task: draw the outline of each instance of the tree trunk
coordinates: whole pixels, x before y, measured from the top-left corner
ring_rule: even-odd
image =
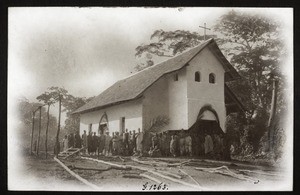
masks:
[[[55,156],[58,157],[59,149],[60,151],[59,140],[60,127],[61,111],[61,95],[59,95],[59,110],[58,125],[57,134],[56,138],[55,151]]]
[[[31,149],[30,154],[32,155],[33,140],[34,128],[34,123],[35,115],[35,111],[33,111],[32,114],[32,128],[31,141]]]
[[[49,116],[50,104],[48,104],[47,117],[47,121],[46,132],[45,147],[46,155],[46,159],[48,157],[48,153],[47,142],[48,135],[49,121]]]
[[[271,105],[271,110],[269,119],[268,124],[268,134],[269,146],[268,148],[270,152],[273,152],[274,144],[274,120],[276,112],[277,92],[278,81],[277,80],[273,80],[272,100]]]
[[[39,151],[40,139],[41,125],[41,109],[42,111],[41,107],[42,108],[40,105],[39,110],[40,115],[39,118],[39,131],[38,136],[37,151],[37,157],[39,155]]]

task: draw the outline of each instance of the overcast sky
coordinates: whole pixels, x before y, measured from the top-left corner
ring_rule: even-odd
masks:
[[[142,43],[148,43],[153,32],[158,29],[162,29],[166,31],[179,29],[184,30],[197,31],[203,34],[203,30],[198,27],[206,22],[208,27],[214,25],[220,16],[233,8],[125,8],[53,8],[34,8],[18,7],[9,9],[8,80],[9,99],[22,96],[26,97],[31,101],[36,101],[35,98],[49,87],[54,86],[64,87],[74,96],[88,97],[97,95],[118,80],[128,76],[134,72],[134,66],[139,62],[135,57],[135,48]],[[243,10],[252,12],[257,11],[281,18],[293,16],[291,10],[275,9],[260,9],[256,8]]]

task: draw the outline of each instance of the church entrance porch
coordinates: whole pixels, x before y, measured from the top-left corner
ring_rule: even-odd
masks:
[[[224,133],[220,127],[217,121],[213,120],[206,120],[198,119],[194,125],[189,129],[189,134],[191,135],[192,139],[192,146],[193,156],[205,158],[222,159],[223,159],[223,147],[224,149],[223,143]]]

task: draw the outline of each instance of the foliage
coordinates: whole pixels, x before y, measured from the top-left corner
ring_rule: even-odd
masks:
[[[243,151],[250,150],[249,147],[244,147],[249,143],[252,147],[251,152],[258,152],[261,139],[267,129],[266,127],[269,115],[268,110],[270,110],[271,98],[272,93],[271,88],[273,78],[279,80],[278,101],[278,110],[282,109],[285,104],[282,93],[284,79],[280,69],[280,64],[284,58],[285,50],[283,43],[280,37],[280,27],[279,23],[260,15],[253,15],[231,11],[221,17],[217,25],[213,28],[223,36],[219,40],[223,49],[228,55],[232,64],[233,64],[243,78],[243,81],[233,82],[229,84],[234,90],[239,97],[243,97],[245,101],[243,101],[249,111],[246,113],[247,124],[237,118],[233,119],[238,121],[238,125],[243,125],[244,132],[241,137],[241,144]]]
[[[64,132],[69,133],[73,132],[74,133],[79,130],[80,123],[80,119],[78,114],[72,115],[72,112],[92,99],[94,97],[88,98],[82,97],[76,97],[70,94],[69,93],[66,89],[53,86],[47,89],[49,90],[45,92],[36,98],[40,101],[42,101],[45,103],[50,103],[52,104],[59,101],[59,96],[61,97],[62,107],[63,107],[62,112],[66,112],[67,118],[65,122]]]
[[[152,143],[152,138],[155,133],[158,132],[164,127],[169,124],[169,117],[164,115],[160,116],[156,116],[158,117],[154,118],[146,125],[145,130],[145,134],[143,140],[143,150],[145,151],[149,151],[150,148]]]
[[[66,111],[67,115],[67,118],[65,122],[65,128],[66,132],[71,133],[71,132],[74,133],[78,131],[79,131],[80,125],[80,119],[79,114],[72,114],[76,109],[82,106],[93,98],[93,97],[88,98],[82,97],[74,97],[74,96],[69,94],[63,103],[63,107],[64,107],[63,111]]]
[[[18,102],[18,117],[21,123],[20,124],[18,131],[16,132],[17,134],[16,139],[21,140],[20,143],[22,147],[22,148],[29,151],[30,150],[32,126],[32,113],[42,104],[38,103],[35,103],[29,102],[29,100],[25,98],[21,98]],[[45,133],[42,129],[46,129],[46,121],[47,116],[46,109],[42,106],[41,113],[41,118],[42,116],[41,125],[41,134],[40,149],[44,151],[44,143],[43,145],[45,138]],[[56,117],[50,114],[49,119],[49,137],[55,137],[56,133],[57,123]],[[35,120],[34,125],[35,123],[33,139],[34,140],[33,144],[37,139],[38,135],[39,121],[39,111],[37,111],[35,115]],[[54,141],[55,140],[49,141],[49,146],[54,146]]]
[[[163,57],[172,57],[179,53],[181,53],[187,49],[196,46],[200,43],[204,41],[204,37],[195,32],[186,31],[182,30],[170,31],[165,31],[161,29],[155,31],[151,36],[151,42],[148,44],[142,44],[137,47],[135,56],[139,58],[146,54],[146,63],[139,64],[134,68],[138,71],[143,70],[143,69],[153,65],[154,63],[152,59],[152,55]],[[207,35],[207,38],[211,38],[216,36],[211,35]]]
[[[168,116],[157,116],[157,117],[151,120],[146,131],[149,132],[154,132],[154,133],[159,131],[165,126],[169,124],[169,120]]]

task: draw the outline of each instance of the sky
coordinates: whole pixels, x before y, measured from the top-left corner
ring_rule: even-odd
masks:
[[[71,7],[17,7],[9,8],[8,25],[8,89],[9,101],[13,102],[20,97],[25,97],[31,101],[37,102],[36,97],[52,86],[64,87],[71,95],[82,97],[89,97],[98,95],[115,82],[134,73],[134,66],[142,60],[135,57],[135,48],[142,43],[149,43],[151,34],[156,30],[161,29],[168,31],[181,29],[203,33],[199,26],[206,23],[208,28],[214,25],[221,15],[234,8],[112,8],[90,7],[85,8]],[[284,18],[292,13],[290,9],[256,9],[238,9],[242,11],[262,13],[273,17]]]

